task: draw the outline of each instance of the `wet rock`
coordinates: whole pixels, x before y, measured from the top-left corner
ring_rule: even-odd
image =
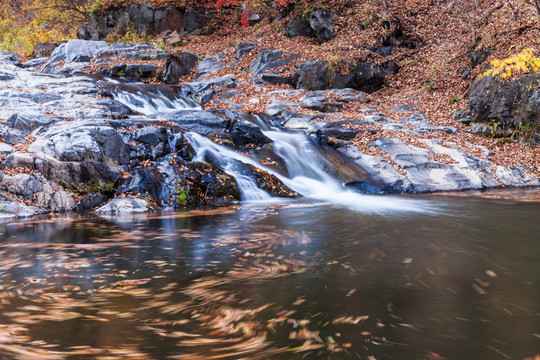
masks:
[[[172,54],[168,56],[162,69],[158,77],[163,81],[168,84],[174,84],[178,83],[180,77],[189,74],[191,70],[195,65],[199,58],[194,54],[187,52],[183,52],[177,56]]]
[[[152,126],[148,126],[136,131],[133,135],[134,139],[149,145],[154,146],[158,145],[159,143],[167,140],[167,133],[166,129]]]
[[[182,25],[181,34],[186,34],[199,35],[204,27],[208,24],[211,19],[210,15],[203,14],[195,10],[191,9],[186,9],[184,16]]]
[[[15,218],[19,218],[30,217],[38,214],[44,212],[38,208],[33,206],[29,206],[21,202],[19,202],[4,194],[0,193],[0,208],[4,209],[0,213],[0,220],[4,219]]]
[[[204,77],[222,68],[224,66],[223,65],[219,60],[223,58],[220,54],[215,56],[206,58],[202,61],[199,64],[195,75],[196,79],[198,79],[202,77]]]
[[[258,51],[257,59],[253,61],[250,67],[250,73],[254,75],[259,75],[265,72],[270,69],[280,67],[285,65],[300,57],[299,55],[295,55],[282,58],[283,52],[270,49],[263,49]]]
[[[61,43],[53,42],[42,42],[36,44],[33,52],[32,57],[35,58],[50,57],[53,52],[60,44]]]
[[[118,215],[149,212],[150,206],[148,202],[144,200],[140,199],[128,198],[122,199],[112,199],[110,202],[96,210],[96,214],[103,215]]]
[[[236,59],[240,59],[245,55],[256,49],[258,47],[258,43],[256,42],[242,42],[238,44],[237,49],[236,55]]]
[[[208,111],[203,111],[181,110],[173,113],[165,114],[165,118],[172,121],[183,128],[193,131],[206,136],[223,132],[230,125],[230,119],[220,116]]]
[[[238,120],[232,127],[230,131],[234,144],[239,147],[244,146],[248,144],[253,144],[257,146],[262,146],[271,143],[272,141],[262,133],[261,129],[256,125],[244,120]]]
[[[328,10],[317,9],[308,14],[308,21],[315,35],[319,42],[323,43],[332,39],[336,36],[333,31],[334,27],[334,21],[335,15]]]
[[[52,127],[37,139],[29,148],[32,151],[43,153],[55,157],[61,161],[76,161],[80,162],[85,160],[104,161],[108,160],[117,162],[121,164],[127,164],[129,161],[129,154],[122,138],[108,122],[104,121],[86,121],[82,122],[73,122]]]
[[[169,200],[169,188],[164,186],[164,181],[163,177],[156,167],[153,167],[145,169],[137,169],[130,173],[131,177],[123,181],[122,185],[118,187],[117,194],[119,195],[123,193],[135,193],[139,195],[153,200],[159,203],[165,202]]]
[[[219,87],[223,87],[231,89],[236,87],[236,78],[232,75],[228,75],[218,78],[213,78],[200,80],[189,83],[184,84],[184,91],[187,96],[194,96],[199,103],[204,104],[208,103],[212,99],[214,95],[220,92],[220,90],[215,88]]]
[[[30,201],[37,206],[55,212],[75,210],[78,206],[72,197],[60,187],[50,182],[39,173],[31,174],[20,173],[13,175],[0,174],[0,191],[7,192],[26,200]]]

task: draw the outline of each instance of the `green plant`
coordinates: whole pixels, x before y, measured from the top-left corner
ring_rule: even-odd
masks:
[[[6,208],[6,205],[2,205],[1,207],[0,205],[0,212],[4,212]]]
[[[187,192],[185,188],[183,186],[179,185],[176,188],[177,193],[176,200],[177,204],[182,207],[186,207],[187,203]]]
[[[457,103],[458,102],[462,99],[462,96],[458,96],[453,98],[449,101],[453,104]]]
[[[125,72],[124,70],[120,70],[119,72],[118,70],[117,76],[120,77],[125,77]]]
[[[89,12],[92,14],[94,14],[100,11],[102,7],[102,4],[100,0],[95,0],[93,4],[91,6]]]
[[[161,38],[157,41],[154,41],[153,44],[154,49],[157,51],[168,51],[168,49],[164,41],[165,40]],[[157,58],[157,55],[156,56]]]
[[[409,65],[415,62],[415,60],[413,59],[407,59],[404,61],[404,65]]]

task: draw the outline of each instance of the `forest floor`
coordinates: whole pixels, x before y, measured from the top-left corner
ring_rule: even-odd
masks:
[[[299,11],[271,21],[272,16],[264,15],[261,22],[252,27],[240,27],[236,10],[226,8],[213,20],[217,30],[213,35],[184,37],[184,44],[175,51],[189,51],[203,56],[224,55],[223,63],[236,63],[231,66],[225,66],[213,76],[233,74],[238,80],[242,94],[231,99],[250,112],[264,112],[271,101],[267,93],[280,88],[291,88],[287,85],[257,86],[250,81],[249,66],[256,57],[256,51],[252,51],[237,62],[235,55],[238,42],[256,41],[261,49],[273,49],[285,52],[284,56],[302,54],[300,58],[276,71],[282,75],[290,75],[297,64],[312,60],[325,60],[339,65],[340,61],[358,59],[370,63],[386,64],[393,62],[399,65],[399,73],[387,76],[383,89],[368,95],[370,101],[368,107],[397,118],[408,115],[395,110],[397,106],[415,104],[414,109],[426,115],[434,125],[451,126],[466,131],[468,127],[452,119],[453,112],[466,107],[469,87],[472,82],[491,60],[504,58],[525,48],[530,48],[539,53],[540,18],[533,7],[523,1],[513,0],[446,1],[410,0],[395,2],[378,2],[332,0],[324,2],[324,6],[337,14],[334,39],[321,44],[316,39],[302,36],[291,38],[286,35],[286,22]],[[499,165],[513,166],[521,162],[535,177],[540,177],[540,146],[523,145],[517,141],[497,141],[493,138],[462,132],[458,134],[441,134],[438,139],[463,144],[463,148],[471,148],[467,143],[486,146],[491,152],[490,160]],[[366,46],[380,47],[382,37],[392,34],[397,24],[403,31],[402,43],[391,56],[384,57],[368,50]],[[335,113],[345,119],[358,118],[359,108],[365,108],[366,104],[350,103]],[[383,136],[384,132],[379,131],[373,135],[360,134],[352,141],[366,150],[368,143]],[[402,140],[410,144],[419,144],[415,134],[404,134]],[[207,107],[225,108],[229,105],[217,99]],[[486,54],[479,65],[473,62],[474,53]],[[190,82],[195,74],[191,74],[180,80]],[[382,25],[388,20],[392,25],[388,30]],[[256,95],[258,102],[250,101]]]

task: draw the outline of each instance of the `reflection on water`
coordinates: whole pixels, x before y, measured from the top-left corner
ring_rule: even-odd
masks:
[[[540,203],[492,199],[439,197],[430,200],[446,210],[440,214],[400,213],[393,215],[361,214],[325,204],[305,202],[254,204],[218,210],[160,214],[131,218],[100,218],[93,216],[66,216],[0,224],[0,358],[85,359],[92,358],[167,359],[523,359],[540,354],[540,246],[538,242]]]

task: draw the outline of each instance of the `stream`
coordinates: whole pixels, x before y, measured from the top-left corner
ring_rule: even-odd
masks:
[[[419,196],[437,205],[439,211],[427,213],[411,212],[364,213],[316,200],[291,200],[274,203],[250,203],[222,209],[107,218],[90,215],[66,215],[0,224],[0,277],[1,281],[0,352],[5,358],[82,359],[93,358],[206,359],[523,359],[536,355],[540,345],[540,284],[538,230],[539,202],[471,197]],[[526,197],[538,197],[538,191],[528,191]]]
[[[98,216],[92,213],[53,215],[0,223],[0,359],[371,359],[534,359],[540,348],[540,251],[539,234],[540,194],[538,189],[438,195],[363,195],[350,190],[332,176],[332,166],[303,133],[286,131],[255,117],[255,123],[272,142],[273,151],[284,161],[286,171],[279,171],[228,147],[217,144],[195,132],[185,134],[195,152],[194,160],[212,162],[236,180],[243,200],[234,206],[208,210],[174,211],[165,207],[162,211],[148,214],[113,216]],[[192,100],[156,88],[145,92],[118,82],[115,98],[140,114],[131,118],[137,122],[162,113],[199,108]],[[274,175],[302,197],[295,199],[277,199],[260,189],[252,177],[242,172],[242,164],[253,165]]]

